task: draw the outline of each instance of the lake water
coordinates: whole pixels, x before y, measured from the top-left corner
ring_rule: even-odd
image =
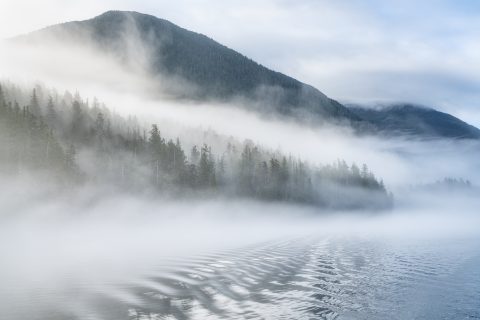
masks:
[[[30,285],[23,289],[12,281],[0,288],[0,318],[12,320],[37,319],[305,319],[480,319],[480,242],[470,239],[458,240],[413,240],[366,237],[298,237],[264,242],[208,252],[194,253],[182,257],[154,259],[145,267],[124,277],[105,276],[100,273],[96,276],[95,266],[88,261],[69,261],[76,267],[63,269],[76,271],[51,274],[49,279],[36,282],[35,274],[30,275],[31,279],[22,279]],[[130,260],[134,266],[136,257],[132,256]],[[55,258],[47,255],[45,259]]]

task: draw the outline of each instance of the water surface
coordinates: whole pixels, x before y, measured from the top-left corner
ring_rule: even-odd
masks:
[[[59,274],[52,277],[53,286],[37,283],[33,275],[28,290],[15,290],[13,283],[8,290],[2,289],[2,319],[245,319],[480,319],[480,248],[478,240],[414,240],[361,237],[302,237],[260,243],[253,245],[200,253],[181,257],[159,259],[122,279],[115,277],[83,277],[77,274]],[[79,261],[75,269],[90,275],[96,266],[87,261]]]

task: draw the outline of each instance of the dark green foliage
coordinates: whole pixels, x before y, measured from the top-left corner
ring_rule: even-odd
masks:
[[[42,121],[40,116],[35,116],[31,111],[31,106],[25,106],[20,108],[17,102],[6,101],[3,91],[0,85],[0,167],[6,174],[23,174],[32,171],[46,173],[58,180],[65,182],[75,182],[78,177],[78,169],[76,166],[74,157],[64,150],[51,129]],[[31,101],[35,104],[36,112],[40,113],[38,102],[34,91]]]
[[[201,147],[200,155],[200,159],[198,167],[198,182],[200,186],[205,187],[216,187],[215,166],[215,162],[212,155],[211,148],[205,144]]]
[[[54,104],[53,99],[50,95],[48,99],[47,110],[45,120],[47,125],[52,128],[55,128],[56,125],[58,120],[57,115]]]
[[[217,194],[275,201],[287,201],[335,208],[378,207],[389,207],[390,201],[382,182],[378,181],[365,165],[360,169],[354,164],[349,167],[344,160],[330,165],[315,168],[298,159],[263,150],[251,142],[245,142],[242,147],[229,142],[224,150],[218,150],[218,157],[209,145],[193,146],[188,158],[179,139],[164,139],[157,124],[151,125],[150,132],[142,134],[137,121],[132,117],[125,119],[112,113],[95,100],[92,108],[77,95],[73,97],[67,93],[62,100],[65,108],[58,106],[50,95],[43,104],[39,101],[38,117],[32,114],[29,106],[20,108],[15,101],[7,101],[4,88],[0,86],[0,154],[1,168],[17,173],[34,169],[48,172],[63,181],[74,184],[82,180],[119,186],[136,191],[152,188],[159,192],[183,194]]]
[[[36,91],[36,88],[34,88],[32,92],[32,94],[29,105],[29,112],[33,115],[37,117],[39,117],[41,116],[40,107]]]

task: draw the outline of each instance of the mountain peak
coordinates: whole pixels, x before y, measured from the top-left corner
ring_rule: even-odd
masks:
[[[78,45],[80,37],[87,35],[89,40],[93,40],[95,46],[118,57],[125,58],[131,53],[136,54],[141,50],[148,53],[148,64],[145,69],[155,78],[172,79],[181,79],[181,84],[186,84],[184,92],[178,90],[174,93],[180,97],[198,100],[217,100],[222,101],[241,100],[247,108],[260,112],[298,118],[314,122],[321,120],[357,121],[357,117],[341,104],[325,95],[315,88],[288,76],[270,69],[204,35],[184,29],[168,21],[150,15],[132,11],[121,11],[111,10],[92,19],[61,24],[39,31],[42,35],[60,33],[63,41],[73,40]]]
[[[152,19],[171,23],[167,20],[156,17],[152,15],[147,14],[135,11],[110,10],[109,10],[91,19],[85,20],[86,21],[96,20],[109,19],[123,19],[128,17],[136,19]]]
[[[180,27],[166,20],[140,12],[111,10],[89,20],[69,22],[49,27],[21,37],[28,43],[43,43],[50,38],[65,46],[72,44],[74,48],[86,44],[91,44],[102,52],[118,59],[122,65],[128,68],[129,59],[141,60],[142,76],[145,71],[152,76],[148,80],[155,94],[159,92],[178,98],[203,101],[239,102],[244,108],[269,116],[279,116],[291,118],[315,125],[326,121],[352,125],[358,132],[395,134],[399,132],[418,136],[460,138],[480,138],[480,130],[450,115],[425,107],[410,103],[399,103],[367,109],[356,106],[347,107],[328,97],[315,88],[296,79],[270,69],[204,35]]]

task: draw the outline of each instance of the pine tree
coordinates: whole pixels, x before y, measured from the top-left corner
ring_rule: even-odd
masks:
[[[37,117],[41,116],[40,104],[39,103],[37,95],[36,88],[34,88],[32,94],[30,101],[29,107],[31,114]]]
[[[161,166],[165,164],[165,156],[164,158],[165,150],[165,140],[161,137],[160,132],[156,124],[152,124],[152,129],[151,127],[148,143],[148,148],[150,156],[150,162],[153,168],[154,182],[156,186],[160,185]]]
[[[98,112],[95,121],[95,131],[97,136],[102,137],[104,137],[103,136],[105,132],[105,118],[102,112]]]
[[[48,125],[52,128],[57,126],[57,113],[54,105],[52,96],[49,96],[47,104],[47,113],[46,120]]]
[[[86,134],[86,119],[84,111],[83,111],[79,100],[74,100],[72,107],[72,112],[71,126],[70,124],[71,129],[71,133],[73,141],[80,143],[85,143],[87,139]]]
[[[165,142],[163,138],[161,137],[160,132],[157,125],[152,123],[152,127],[150,131],[150,137],[149,135],[148,145],[150,152],[151,156],[156,160],[162,160],[164,153],[165,146]]]
[[[183,179],[185,172],[186,157],[183,149],[182,148],[179,138],[177,138],[174,146],[173,163],[175,173],[178,178],[184,183]]]
[[[215,186],[216,182],[215,173],[215,164],[212,156],[210,147],[204,144],[201,149],[200,153],[199,172],[199,181],[202,186]]]
[[[196,145],[194,145],[191,150],[190,159],[190,160],[193,164],[197,164],[199,160],[200,156],[200,151],[199,153],[198,149]]]
[[[75,184],[79,182],[80,174],[79,176],[80,171],[78,166],[76,162],[76,158],[77,154],[75,146],[72,144],[70,144],[67,149],[64,156],[64,169],[66,173],[66,177],[70,180],[68,182],[71,184]]]

